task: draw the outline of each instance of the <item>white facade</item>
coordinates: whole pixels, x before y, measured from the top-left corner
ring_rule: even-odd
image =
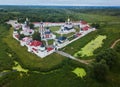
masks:
[[[20,36],[19,35],[17,31],[13,31],[13,38],[15,38],[18,42],[19,40],[20,39],[16,36]]]

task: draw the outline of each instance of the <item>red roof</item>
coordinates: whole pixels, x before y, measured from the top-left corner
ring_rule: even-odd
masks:
[[[86,27],[81,28],[86,31],[87,30],[91,27],[88,26],[84,26]]]
[[[54,48],[50,47],[46,49],[48,50],[46,51],[49,51],[54,50],[52,49]]]
[[[43,45],[42,44],[42,42],[36,40],[32,41],[29,45],[31,46],[35,46],[35,47]]]
[[[79,23],[83,24],[87,24],[87,22],[86,21],[82,21]]]

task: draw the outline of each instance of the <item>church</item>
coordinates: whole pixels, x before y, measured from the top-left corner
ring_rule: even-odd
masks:
[[[75,28],[74,30],[74,26],[72,22],[73,21],[70,21],[69,17],[67,21],[67,22],[64,23],[64,25],[62,25],[60,29],[57,31],[55,31],[59,34],[67,34],[72,32],[76,32]]]

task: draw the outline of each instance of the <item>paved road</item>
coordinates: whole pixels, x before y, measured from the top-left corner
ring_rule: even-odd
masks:
[[[72,59],[81,63],[88,64],[93,60],[84,60],[78,59],[69,54],[62,51],[56,51],[56,53],[57,53],[68,58]]]

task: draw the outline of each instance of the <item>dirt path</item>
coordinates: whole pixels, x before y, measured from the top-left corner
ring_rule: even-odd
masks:
[[[114,48],[116,44],[120,41],[120,39],[117,40],[112,44],[110,48]]]

